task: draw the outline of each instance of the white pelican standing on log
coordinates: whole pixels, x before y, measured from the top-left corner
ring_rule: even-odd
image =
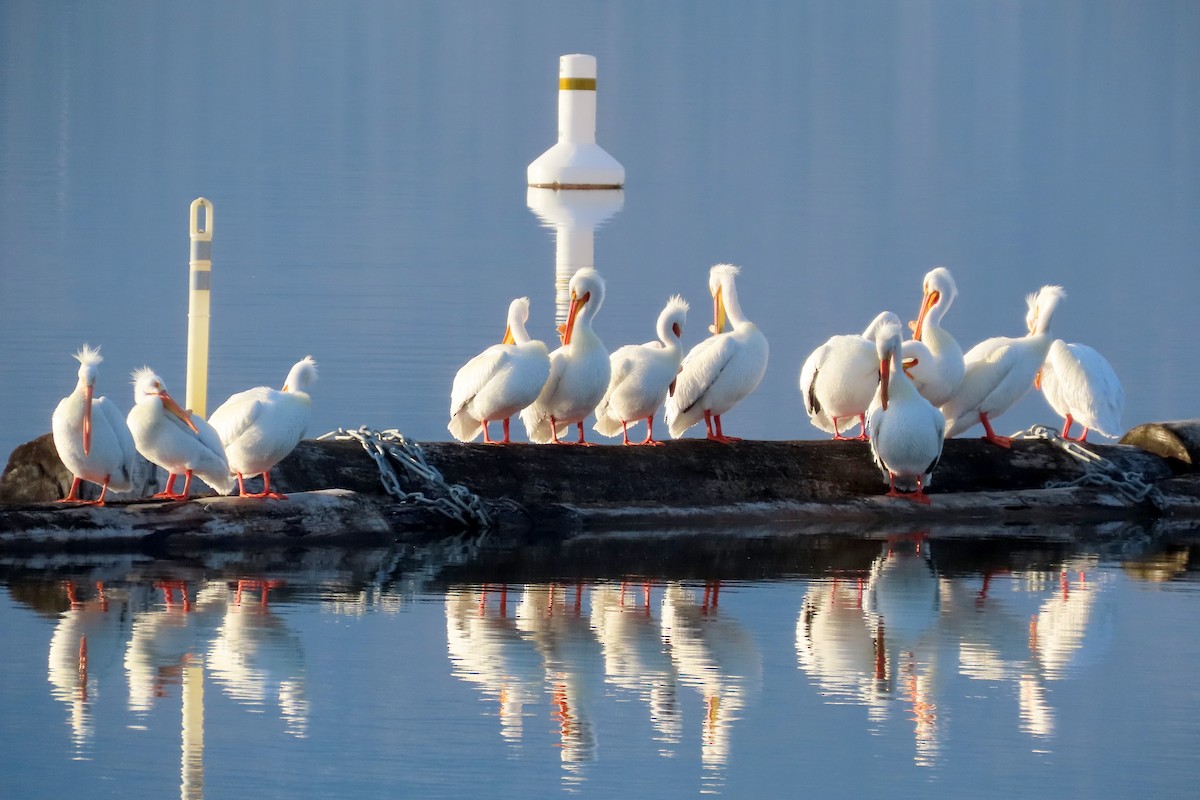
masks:
[[[1090,429],[1110,438],[1120,437],[1121,421],[1124,409],[1124,390],[1110,363],[1097,351],[1086,345],[1055,340],[1034,382],[1035,387],[1041,390],[1047,402],[1065,421],[1062,438],[1071,439],[1069,432],[1074,421],[1082,425],[1082,433],[1075,441],[1085,442]]]
[[[667,399],[665,416],[672,438],[680,438],[689,427],[704,420],[708,439],[721,442],[738,441],[723,434],[720,417],[748,395],[756,388],[766,370],[769,351],[768,342],[758,327],[743,315],[738,299],[735,281],[740,269],[732,264],[717,264],[710,269],[709,289],[714,301],[714,322],[711,336],[694,347],[684,359],[674,394]],[[731,330],[724,331],[727,319]]]
[[[311,416],[311,399],[308,391],[317,379],[317,365],[311,356],[305,356],[290,369],[281,391],[264,386],[257,387],[234,394],[211,414],[210,423],[217,432],[228,456],[229,466],[236,477],[240,497],[285,499],[284,495],[271,491],[269,470],[293,450],[305,433]],[[247,494],[243,479],[259,474],[263,475],[263,489],[261,493]]]
[[[947,422],[947,437],[954,436],[981,422],[985,430],[985,439],[1002,447],[1011,447],[1011,438],[995,434],[990,421],[1015,404],[1031,387],[1037,373],[1045,360],[1053,339],[1050,330],[1053,313],[1067,294],[1061,286],[1048,285],[1028,296],[1027,335],[1019,338],[995,337],[976,344],[964,357],[965,369],[963,380],[953,396],[942,408]]]
[[[963,378],[965,367],[962,349],[954,337],[941,326],[942,320],[957,295],[957,288],[950,271],[944,267],[937,267],[926,274],[923,283],[923,299],[914,330],[914,339],[903,343],[902,354],[907,373],[920,393],[934,405],[939,407],[947,402],[957,389]]]
[[[536,400],[522,411],[520,415],[532,442],[564,444],[560,439],[573,424],[578,426],[579,439],[575,444],[586,445],[583,422],[603,397],[608,385],[611,369],[608,355],[603,343],[593,330],[592,323],[605,298],[605,283],[599,272],[589,266],[576,272],[569,282],[570,307],[566,324],[562,329],[562,345],[550,354],[550,374]]]
[[[115,491],[130,491],[133,487],[133,474],[137,456],[135,444],[125,420],[114,403],[103,397],[94,397],[94,386],[102,358],[98,349],[84,344],[73,357],[80,362],[75,390],[60,401],[52,415],[52,435],[60,458],[73,475],[72,488],[62,502],[77,501],[104,506],[105,496],[110,487]],[[101,485],[101,493],[96,501],[81,501],[78,492],[82,479]]]
[[[653,418],[666,397],[673,393],[683,354],[681,336],[689,305],[682,297],[675,295],[670,298],[657,319],[656,328],[658,339],[644,344],[622,346],[610,355],[611,375],[607,391],[595,410],[596,420],[594,429],[602,435],[612,437],[620,433],[624,444],[661,445],[653,437]],[[647,435],[641,443],[630,442],[627,428],[642,419],[647,421]]]
[[[226,494],[233,490],[234,483],[225,452],[217,432],[202,418],[182,409],[167,392],[161,379],[147,366],[133,372],[135,404],[126,420],[138,450],[146,459],[169,472],[165,490],[154,497],[184,501],[189,498],[193,473],[218,492]],[[173,491],[176,475],[183,473],[186,478],[181,494]]]
[[[866,412],[879,386],[879,363],[875,340],[877,332],[887,325],[901,325],[901,319],[891,311],[879,313],[862,334],[834,335],[810,354],[804,363],[800,375],[799,386],[810,421],[817,428],[834,434],[833,438],[839,440],[849,439],[841,431],[839,421],[858,419],[861,432],[856,438],[864,441],[867,437]]]
[[[924,491],[941,456],[945,435],[946,421],[942,413],[920,394],[902,368],[901,326],[889,325],[881,329],[876,339],[880,376],[880,383],[868,417],[869,440],[874,461],[885,472],[885,481],[889,486],[888,496],[900,496],[924,503],[930,502]],[[898,480],[904,488],[915,483],[915,491],[905,495],[897,491]]]
[[[463,442],[473,441],[482,431],[484,443],[495,444],[488,431],[488,421],[502,420],[503,437],[500,443],[510,444],[510,418],[536,400],[550,373],[549,351],[543,342],[531,339],[526,330],[530,306],[529,297],[513,299],[508,310],[507,326],[501,343],[489,347],[468,361],[455,375],[451,393],[449,430],[456,439]]]

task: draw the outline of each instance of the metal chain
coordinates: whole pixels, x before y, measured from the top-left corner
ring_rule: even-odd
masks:
[[[1159,488],[1146,481],[1141,473],[1136,471],[1123,471],[1111,461],[1083,446],[1080,442],[1066,439],[1054,429],[1044,425],[1035,424],[1027,430],[1014,434],[1011,438],[1028,440],[1035,439],[1046,440],[1084,464],[1084,473],[1071,481],[1048,481],[1045,488],[1068,488],[1077,486],[1090,485],[1111,489],[1129,501],[1135,503],[1149,502],[1155,509],[1164,510],[1167,504]]]
[[[374,460],[379,468],[381,481],[387,493],[401,502],[421,505],[432,509],[464,525],[487,531],[496,522],[480,497],[461,484],[449,484],[437,469],[428,464],[420,444],[408,439],[396,429],[378,431],[364,426],[352,431],[343,428],[318,436],[317,440],[357,440]],[[404,491],[392,465],[393,461],[403,466],[413,478],[431,489],[437,490],[444,496],[432,497],[421,491]]]

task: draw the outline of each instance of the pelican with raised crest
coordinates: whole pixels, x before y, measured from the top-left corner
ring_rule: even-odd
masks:
[[[62,502],[75,501],[104,505],[108,490],[129,491],[134,487],[134,468],[138,457],[133,438],[126,422],[114,403],[105,397],[94,397],[94,387],[102,359],[99,349],[84,344],[73,357],[80,362],[77,384],[72,393],[60,401],[52,415],[52,435],[59,456],[73,477],[71,489]],[[102,486],[99,498],[94,501],[83,501],[77,493],[83,480]]]
[[[148,367],[142,367],[133,373],[135,403],[126,420],[138,450],[146,459],[168,471],[168,478],[165,490],[154,497],[184,501],[189,499],[193,474],[198,476],[211,487],[224,495],[233,490],[234,482],[220,437],[210,424],[200,417],[182,409],[166,390],[161,378]],[[183,492],[174,493],[174,484],[178,473],[185,476]]]
[[[218,434],[228,456],[229,466],[236,477],[240,497],[285,499],[285,495],[270,490],[270,470],[294,449],[306,432],[311,415],[311,399],[309,390],[317,379],[317,365],[311,356],[306,356],[291,367],[281,390],[262,386],[235,393],[211,414],[210,423]],[[244,478],[263,475],[263,488],[260,493],[246,493]]]
[[[675,391],[665,402],[665,415],[672,438],[680,438],[686,430],[704,420],[708,439],[720,442],[738,441],[723,433],[721,417],[755,389],[765,373],[769,352],[767,339],[755,324],[745,317],[739,303],[736,285],[739,268],[731,264],[717,264],[710,269],[709,288],[714,304],[714,325],[710,328],[712,335],[694,347],[683,360]]]
[[[663,444],[653,438],[653,418],[666,397],[673,394],[683,355],[681,337],[689,305],[679,295],[670,298],[660,313],[656,325],[657,339],[648,343],[620,347],[610,355],[611,375],[607,391],[595,410],[596,420],[594,429],[602,435],[611,437],[622,434],[624,444],[658,445]],[[627,427],[643,419],[647,422],[646,438],[640,442],[630,442]]]
[[[510,418],[536,400],[550,373],[549,351],[543,342],[531,339],[526,330],[530,307],[529,297],[513,299],[509,308],[506,329],[501,343],[490,346],[461,367],[456,374],[452,386],[448,429],[458,441],[471,442],[482,432],[484,442],[490,444],[510,444]],[[489,437],[488,422],[502,420],[503,437],[500,443]]]
[[[562,345],[550,354],[549,376],[534,402],[520,412],[531,442],[586,445],[583,421],[592,412],[603,397],[608,386],[611,370],[608,354],[603,343],[593,329],[593,321],[605,298],[605,283],[599,272],[589,266],[576,271],[569,283],[570,306],[566,323],[561,330]],[[561,441],[572,425],[578,426],[578,441],[573,443]]]
[[[991,421],[1020,400],[1031,387],[1045,360],[1053,340],[1050,329],[1053,314],[1067,294],[1061,286],[1048,285],[1027,296],[1028,313],[1026,319],[1028,334],[1022,337],[995,337],[982,341],[966,353],[964,377],[954,395],[942,407],[947,426],[947,437],[953,437],[978,423],[984,426],[985,439],[1001,447],[1011,447],[1011,438],[997,435],[992,427]]]

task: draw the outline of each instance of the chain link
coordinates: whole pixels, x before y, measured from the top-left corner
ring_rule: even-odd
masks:
[[[1155,509],[1164,510],[1168,505],[1159,488],[1144,480],[1142,473],[1135,471],[1122,471],[1116,464],[1084,446],[1080,442],[1066,439],[1055,430],[1045,425],[1035,424],[1028,429],[1014,434],[1011,438],[1028,440],[1041,439],[1049,442],[1084,464],[1083,474],[1070,481],[1048,481],[1045,488],[1066,488],[1088,485],[1111,489],[1132,503],[1149,502]]]
[[[481,498],[464,485],[448,483],[437,469],[428,464],[420,444],[407,438],[396,429],[377,431],[364,425],[356,430],[339,429],[319,436],[317,440],[356,440],[371,455],[379,469],[381,481],[386,492],[401,502],[415,504],[430,508],[466,526],[486,531],[494,526],[495,520]],[[392,465],[393,461],[404,467],[413,479],[442,496],[432,497],[422,491],[405,491]]]

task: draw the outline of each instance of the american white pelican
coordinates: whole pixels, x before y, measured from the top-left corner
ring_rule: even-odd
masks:
[[[186,412],[173,400],[164,387],[161,379],[147,366],[133,372],[135,404],[126,419],[138,451],[150,461],[169,472],[165,491],[155,496],[179,500],[188,500],[193,472],[211,487],[224,495],[233,490],[234,482],[219,435],[203,418]],[[178,473],[186,475],[182,493],[173,492],[175,478]]]
[[[955,338],[941,326],[942,319],[956,297],[957,288],[949,269],[938,267],[926,274],[923,284],[923,300],[914,329],[914,339],[903,343],[902,354],[907,373],[920,393],[934,405],[940,407],[951,397],[962,380],[965,368],[962,350]]]
[[[839,421],[858,419],[860,426],[859,439],[865,440],[867,436],[865,415],[879,383],[879,363],[875,341],[876,334],[885,325],[901,325],[900,318],[892,312],[886,311],[879,314],[861,334],[836,335],[830,338],[808,356],[802,367],[799,386],[810,421],[817,428],[834,434],[834,439],[846,439],[839,427]]]
[[[61,502],[80,500],[78,492],[82,479],[102,486],[99,498],[91,503],[102,506],[109,487],[116,491],[128,491],[134,488],[134,471],[137,460],[137,450],[126,422],[114,403],[103,397],[94,398],[94,386],[102,358],[98,349],[84,344],[74,356],[80,363],[77,383],[73,392],[59,402],[52,416],[52,436],[60,458],[74,477],[69,493]]]
[[[985,340],[974,346],[964,357],[965,367],[964,378],[953,396],[942,408],[946,419],[948,437],[956,435],[979,423],[983,425],[986,439],[1002,447],[1011,447],[1011,438],[997,435],[992,428],[990,420],[1012,406],[1031,388],[1034,378],[1045,360],[1053,339],[1050,330],[1053,313],[1066,294],[1062,287],[1049,285],[1028,296],[1027,335],[1019,338],[996,337]]]
[[[562,330],[562,345],[550,354],[550,373],[536,400],[522,411],[520,415],[532,442],[563,444],[560,439],[573,423],[578,426],[579,439],[576,443],[586,445],[583,422],[601,400],[607,388],[611,370],[609,359],[603,343],[593,330],[592,323],[604,300],[605,283],[599,272],[589,266],[576,272],[569,282],[570,305],[567,321]]]
[[[1065,420],[1062,437],[1071,439],[1069,432],[1073,422],[1078,422],[1084,428],[1076,441],[1085,442],[1090,429],[1112,438],[1119,436],[1124,405],[1124,392],[1117,375],[1108,361],[1094,349],[1086,345],[1055,340],[1035,380],[1035,387],[1040,389],[1049,405]]]
[[[769,351],[768,342],[757,326],[742,314],[734,280],[741,270],[732,264],[717,264],[710,269],[709,289],[714,301],[714,323],[711,336],[692,348],[683,361],[674,394],[666,399],[665,415],[672,438],[679,438],[691,426],[703,420],[707,429],[707,439],[723,442],[737,441],[723,434],[720,417],[753,391],[765,373]],[[731,330],[723,330],[727,319]]]
[[[868,415],[869,440],[874,461],[885,472],[885,483],[889,484],[888,496],[903,496],[922,503],[930,503],[923,490],[940,458],[943,446],[946,422],[941,412],[920,394],[902,368],[900,326],[890,325],[881,329],[876,339],[881,379]],[[915,493],[902,494],[896,489],[897,478],[904,484],[915,484]]]
[[[630,445],[627,427],[644,418],[647,422],[647,437],[639,444],[658,445],[662,443],[653,439],[653,417],[666,396],[673,392],[683,355],[681,336],[689,305],[679,295],[670,298],[658,317],[656,327],[658,339],[644,344],[622,346],[610,355],[611,375],[607,391],[595,410],[596,422],[593,429],[605,436],[623,435],[623,444]]]
[[[295,363],[288,373],[282,391],[263,386],[250,389],[232,395],[211,414],[210,423],[217,432],[228,456],[229,466],[236,476],[240,496],[283,499],[284,495],[270,491],[270,469],[293,450],[306,431],[311,413],[311,399],[307,391],[317,380],[317,365],[310,355]],[[262,473],[263,489],[261,493],[247,495],[243,479]]]
[[[502,420],[503,436],[501,443],[510,443],[510,418],[535,401],[550,374],[549,351],[543,342],[531,339],[526,330],[530,304],[528,297],[514,299],[509,307],[506,331],[500,344],[493,345],[469,360],[455,375],[451,393],[449,430],[456,439],[465,442],[473,441],[482,430],[485,443],[498,443],[490,438],[487,426],[489,421]]]

